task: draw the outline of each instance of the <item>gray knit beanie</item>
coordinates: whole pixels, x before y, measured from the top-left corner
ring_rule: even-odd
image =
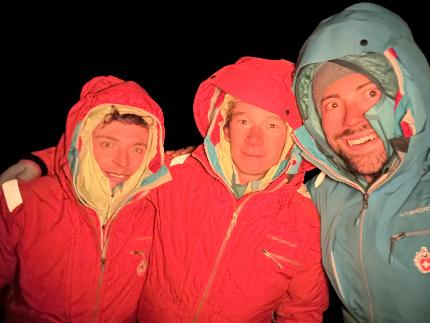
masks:
[[[312,81],[312,92],[314,101],[319,113],[319,110],[324,91],[328,86],[337,80],[343,77],[351,74],[358,73],[358,72],[333,62],[326,62],[321,65],[317,70],[315,75]]]

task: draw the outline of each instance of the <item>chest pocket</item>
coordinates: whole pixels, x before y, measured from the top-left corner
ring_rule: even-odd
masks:
[[[290,238],[286,235],[277,234],[277,231],[266,235],[259,247],[258,251],[261,255],[261,260],[264,270],[267,270],[268,277],[272,276],[274,280],[279,279],[293,277],[302,264],[299,255],[299,253],[302,248],[297,240]]]
[[[389,258],[389,264],[398,264],[407,269],[415,268],[415,269],[424,274],[430,274],[430,225],[426,228],[418,230],[409,230],[406,228],[402,231],[394,234],[390,237]]]
[[[395,265],[399,265],[406,269],[411,269],[418,270],[417,272],[430,274],[430,254],[427,252],[430,251],[430,206],[426,200],[422,198],[422,192],[420,192],[420,198],[414,198],[414,196],[407,200],[401,211],[392,220],[390,224],[389,249],[389,263]]]

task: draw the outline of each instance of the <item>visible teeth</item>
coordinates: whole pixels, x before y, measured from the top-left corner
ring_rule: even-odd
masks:
[[[362,144],[368,141],[371,141],[375,139],[377,137],[373,134],[371,134],[371,135],[356,139],[348,140],[347,141],[348,145],[350,146]]]
[[[110,172],[110,174],[109,172],[110,176],[115,177],[121,179],[125,178],[125,176],[123,175]]]

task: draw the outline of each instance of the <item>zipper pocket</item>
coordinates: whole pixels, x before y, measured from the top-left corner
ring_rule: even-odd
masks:
[[[275,254],[265,249],[263,249],[262,252],[266,257],[270,259],[277,265],[279,269],[283,269],[284,267],[282,263],[282,262],[291,264],[295,266],[299,266],[300,264],[298,262],[280,255]]]
[[[388,261],[390,265],[391,264],[393,260],[393,255],[395,247],[397,242],[404,238],[409,237],[413,237],[425,235],[430,235],[430,229],[425,229],[427,230],[421,230],[406,232],[401,232],[394,235],[390,238],[389,257]]]

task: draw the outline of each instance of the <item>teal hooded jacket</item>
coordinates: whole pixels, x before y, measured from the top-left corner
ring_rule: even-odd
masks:
[[[351,6],[339,13],[321,22],[307,40],[300,51],[294,86],[304,125],[295,131],[294,136],[305,158],[320,169],[321,173],[307,184],[321,217],[323,264],[329,278],[344,306],[343,313],[345,322],[412,322],[417,323],[430,322],[430,92],[430,70],[427,60],[415,42],[408,26],[398,15],[378,5],[370,3],[360,3]],[[378,178],[370,185],[361,177],[351,172],[339,156],[329,147],[321,127],[321,121],[312,98],[312,80],[321,63],[333,61],[364,74],[379,85],[384,94],[381,100],[364,115],[383,141],[388,155],[388,161]]]

